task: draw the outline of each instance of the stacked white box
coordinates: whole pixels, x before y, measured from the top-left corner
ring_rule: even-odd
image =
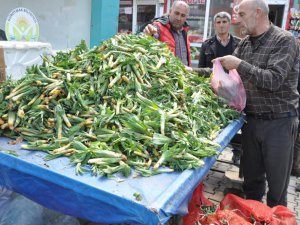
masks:
[[[6,80],[6,77],[11,76],[13,80],[17,80],[24,76],[26,72],[26,68],[35,65],[39,65],[43,62],[41,56],[46,55],[52,55],[52,48],[51,44],[47,43],[35,42],[24,42],[4,41],[0,41],[0,81]]]

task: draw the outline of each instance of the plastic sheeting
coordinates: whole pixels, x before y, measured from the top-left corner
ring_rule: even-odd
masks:
[[[12,190],[21,194],[34,201],[43,205],[48,208],[76,217],[99,223],[105,223],[116,224],[121,223],[150,225],[165,224],[172,215],[185,215],[188,211],[188,203],[194,190],[203,179],[210,169],[216,160],[216,157],[206,158],[204,167],[196,170],[186,170],[182,172],[167,173],[149,177],[141,177],[133,172],[130,177],[125,179],[121,175],[117,175],[117,179],[109,179],[105,177],[97,177],[93,176],[88,173],[81,176],[75,174],[75,168],[69,164],[69,159],[65,157],[58,158],[50,161],[43,161],[46,153],[37,151],[29,151],[21,149],[21,144],[15,145],[8,144],[9,138],[0,137],[0,176],[0,184]],[[215,141],[221,145],[220,152],[224,149],[243,124],[243,117],[227,126],[218,136]],[[134,194],[139,193],[142,197],[141,201],[137,201]],[[17,153],[17,157],[3,152],[3,150]]]

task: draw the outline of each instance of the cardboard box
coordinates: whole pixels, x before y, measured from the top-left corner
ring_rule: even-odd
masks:
[[[26,68],[35,65],[41,65],[42,61],[41,55],[52,55],[52,47],[49,43],[33,42],[24,42],[4,41],[0,41],[0,82],[5,81],[8,76],[15,80],[19,79],[24,76],[26,72]]]

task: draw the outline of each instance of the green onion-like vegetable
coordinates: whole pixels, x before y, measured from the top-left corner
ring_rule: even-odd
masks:
[[[89,171],[95,175],[105,175],[110,177],[113,173],[120,172],[125,176],[129,176],[133,167],[138,175],[149,176],[165,172],[196,168],[203,166],[202,158],[217,155],[219,146],[213,140],[219,133],[223,127],[239,116],[238,112],[229,108],[212,92],[208,79],[186,71],[184,66],[173,54],[168,48],[166,44],[147,36],[125,35],[120,34],[100,44],[101,46],[89,49],[83,40],[74,50],[59,52],[51,58],[43,57],[43,65],[29,67],[26,74],[22,79],[15,81],[9,79],[0,86],[0,134],[13,138],[21,137],[29,142],[21,147],[25,149],[44,151],[50,154],[44,159],[49,160],[62,156],[70,157],[70,161],[76,168],[76,174],[82,174]]]

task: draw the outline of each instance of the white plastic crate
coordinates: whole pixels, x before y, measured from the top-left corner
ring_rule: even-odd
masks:
[[[34,65],[41,65],[42,61],[41,55],[52,55],[52,48],[51,44],[47,43],[35,42],[24,42],[4,41],[0,41],[0,81],[6,80],[6,77],[11,76],[15,80],[19,79],[24,76],[27,67]]]

